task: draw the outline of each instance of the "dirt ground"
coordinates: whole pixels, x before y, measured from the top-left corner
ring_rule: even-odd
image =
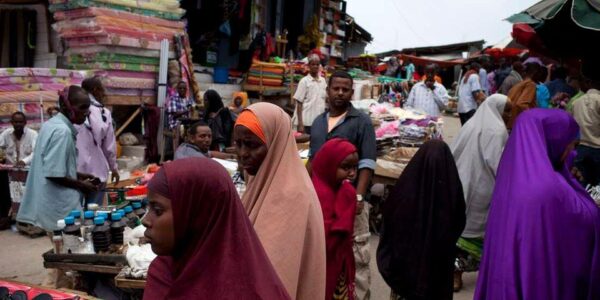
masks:
[[[21,235],[14,230],[0,231],[0,278],[29,283],[34,284],[40,284],[44,279],[46,272],[43,266],[42,254],[52,248],[50,241],[47,237],[31,238]],[[380,300],[389,299],[390,289],[381,277],[377,269],[375,254],[379,239],[377,236],[372,236],[370,241],[372,258],[370,264],[371,268],[372,282],[371,294],[373,299]],[[461,300],[469,300],[473,298],[473,294],[476,282],[476,273],[464,274],[464,289],[459,293],[455,293],[454,299]],[[458,132],[460,125],[458,118],[452,117],[444,117],[444,137],[447,142],[451,142]]]

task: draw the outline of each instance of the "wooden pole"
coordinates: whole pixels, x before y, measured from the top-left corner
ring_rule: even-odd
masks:
[[[140,114],[142,110],[140,106],[126,121],[115,133],[115,137],[118,138],[118,137],[127,126],[134,120],[136,116]]]

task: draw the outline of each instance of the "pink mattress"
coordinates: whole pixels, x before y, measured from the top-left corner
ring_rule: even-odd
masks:
[[[63,90],[65,86],[69,85],[71,84],[51,83],[47,83],[43,84],[37,83],[31,84],[8,84],[6,85],[0,84],[0,92],[5,92],[28,91],[58,91]]]
[[[54,13],[54,20],[61,21],[69,19],[73,20],[76,19],[97,16],[106,16],[143,23],[179,29],[184,29],[186,23],[179,21],[172,21],[154,17],[141,15],[133,13],[105,8],[95,7],[88,8],[84,8],[65,11],[58,11]]]
[[[159,77],[157,72],[136,72],[122,71],[110,70],[106,70],[96,74],[98,74],[98,75],[110,78],[117,77],[125,78],[142,79],[151,79],[155,80]]]
[[[110,34],[112,35],[97,37],[71,38],[65,39],[67,43],[68,47],[79,47],[83,46],[104,45],[108,45],[121,46],[146,49],[160,50],[160,41],[151,41],[144,39],[138,38],[126,37]]]
[[[134,48],[118,46],[96,45],[90,45],[92,46],[74,47],[70,48],[65,51],[65,56],[75,55],[79,54],[84,55],[93,53],[106,52],[128,55],[134,55],[146,57],[160,57],[160,50],[155,50]],[[175,57],[173,50],[168,54],[171,59]]]
[[[0,93],[0,103],[25,103],[29,102],[38,103],[41,101],[40,100],[45,102],[50,101],[58,101],[58,91],[25,91],[23,92],[6,92]]]
[[[58,32],[61,37],[65,38],[93,36],[102,36],[112,34],[125,36],[135,38],[142,38],[157,41],[164,39],[171,39],[176,34],[182,34],[184,29],[176,29],[149,24],[106,16],[100,16],[61,21],[52,25],[54,29]]]
[[[107,88],[106,91],[106,95],[111,96],[115,95],[116,96],[120,95],[123,96],[156,96],[157,92],[155,89],[145,89],[125,88]]]
[[[0,68],[0,78],[3,77],[65,77],[82,79],[88,76],[88,71],[83,71],[62,69],[48,68]]]
[[[154,79],[132,78],[118,77],[110,77],[102,79],[104,84],[107,88],[133,89],[152,89],[156,88],[156,80]]]

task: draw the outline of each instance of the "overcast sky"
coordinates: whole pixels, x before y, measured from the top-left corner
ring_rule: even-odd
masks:
[[[395,49],[440,45],[472,41],[483,39],[488,45],[497,43],[510,35],[512,25],[504,19],[531,6],[540,0],[347,0],[347,13],[355,18],[356,22],[373,35],[374,40],[366,49],[370,54]]]

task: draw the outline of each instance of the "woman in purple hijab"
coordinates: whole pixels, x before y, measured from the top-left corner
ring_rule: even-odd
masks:
[[[532,109],[522,113],[517,120],[504,151],[499,167],[487,225],[484,248],[477,287],[474,300],[510,300],[514,299],[531,300],[563,300],[580,299],[593,300],[600,299],[600,211],[591,198],[571,175],[569,158],[578,132],[578,126],[573,118],[561,110]]]

